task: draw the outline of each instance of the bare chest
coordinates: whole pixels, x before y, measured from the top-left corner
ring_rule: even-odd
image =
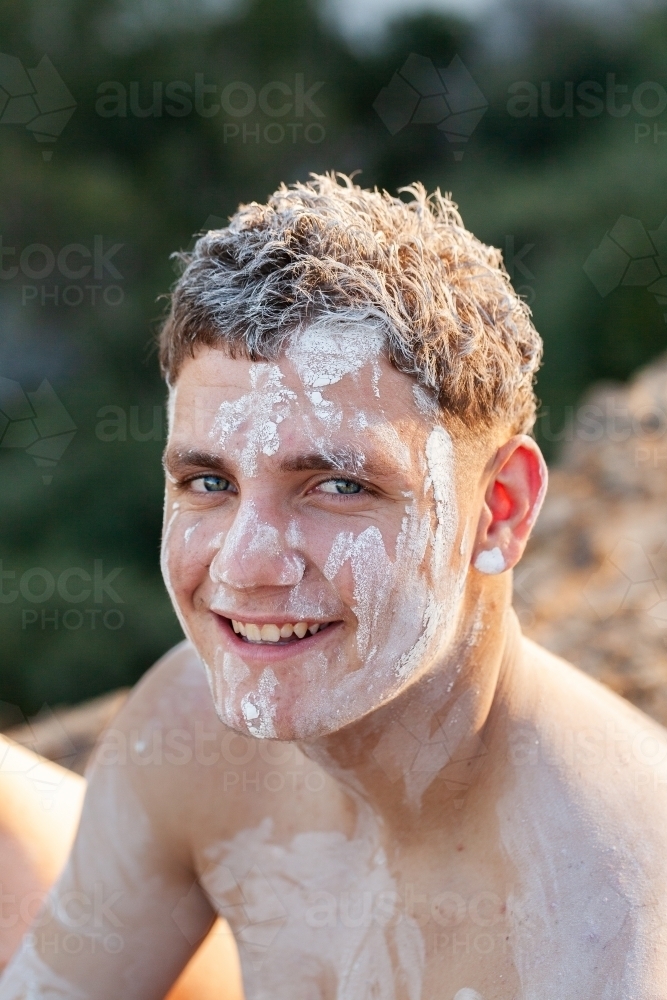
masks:
[[[301,833],[284,845],[272,840],[270,820],[236,836],[233,840],[209,846],[199,879],[218,913],[227,920],[238,943],[247,1000],[450,1000],[464,986],[486,999],[513,995],[514,980],[508,920],[503,895],[477,884],[453,883],[441,873],[391,871],[381,846],[368,831],[350,839],[338,832]],[[457,1000],[476,1000],[472,992]],[[509,991],[497,992],[503,982]]]

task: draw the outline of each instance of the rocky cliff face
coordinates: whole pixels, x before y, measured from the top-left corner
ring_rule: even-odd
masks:
[[[526,634],[614,689],[667,726],[667,354],[641,372],[627,385],[598,385],[578,408],[564,434],[561,458],[552,470],[546,501],[525,555],[515,572],[515,607]]]

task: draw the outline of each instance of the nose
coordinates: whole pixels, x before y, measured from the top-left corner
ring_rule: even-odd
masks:
[[[239,506],[235,519],[221,546],[215,554],[210,564],[209,573],[212,581],[217,584],[223,584],[238,590],[251,590],[266,587],[294,587],[302,580],[305,570],[305,560],[287,541],[285,534],[275,526],[261,520],[254,502],[249,500]]]

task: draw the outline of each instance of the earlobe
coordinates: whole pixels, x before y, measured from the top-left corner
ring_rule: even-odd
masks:
[[[475,547],[473,551],[473,565],[479,572],[496,575],[514,567],[522,556],[532,528],[541,507],[547,484],[547,470],[545,461],[536,442],[526,435],[517,435],[499,449],[487,479],[483,509],[480,517]]]
[[[494,575],[503,572],[507,568],[504,555],[499,547],[491,549],[484,549],[479,552],[474,562],[475,568],[484,573]]]

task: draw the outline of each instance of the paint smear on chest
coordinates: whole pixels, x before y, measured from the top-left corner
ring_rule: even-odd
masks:
[[[200,880],[220,914],[228,920],[238,940],[248,1000],[397,1000],[397,982],[402,982],[401,994],[412,1000],[421,999],[425,952],[422,933],[412,917],[395,912],[398,894],[371,818],[360,825],[352,839],[338,832],[300,833],[285,845],[272,838],[272,821],[267,818],[257,828],[240,832],[233,840],[215,845],[206,852],[208,865]]]

